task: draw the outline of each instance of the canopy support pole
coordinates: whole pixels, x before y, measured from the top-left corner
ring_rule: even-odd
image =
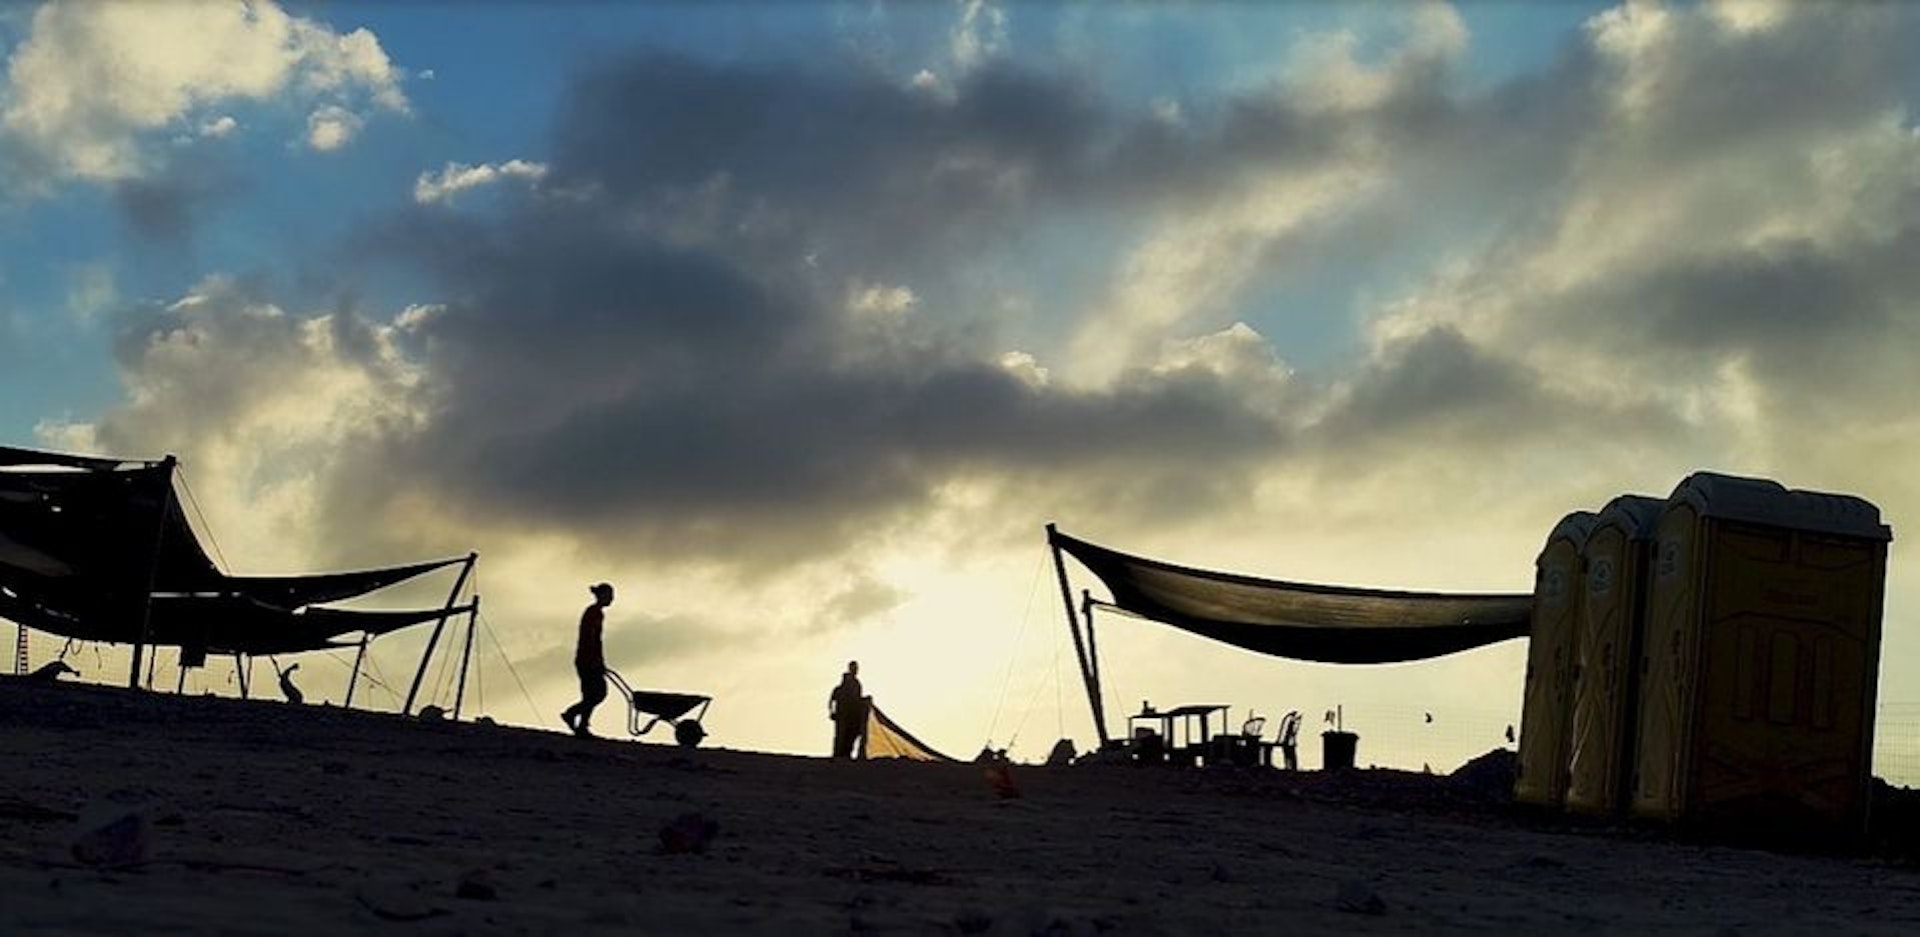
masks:
[[[1053,558],[1067,619],[1087,692],[1093,719],[1102,747],[1106,747],[1110,741],[1104,717],[1102,702],[1098,693],[1094,671],[1090,665],[1087,648],[1080,631],[1079,617],[1075,608],[1061,550],[1055,541],[1056,527],[1050,522],[1046,527],[1049,548]]]
[[[249,698],[249,669],[246,664],[241,653],[235,651],[234,658],[237,680],[241,697],[244,701]]]
[[[431,657],[459,595],[471,573],[477,558],[477,552],[470,552],[450,593],[445,607],[430,637],[403,705],[402,715],[410,715]]]
[[[371,634],[363,631],[352,669],[348,686],[346,690],[342,706],[350,709],[352,700],[360,673],[368,650]]]
[[[158,514],[151,556],[140,604],[140,634],[133,648],[129,682],[129,688],[139,688],[142,658],[151,637],[152,596],[158,570],[168,515],[173,505],[173,476],[176,466],[176,457],[169,453],[161,462],[165,470],[164,492]],[[149,671],[149,690],[151,686],[151,671]]]
[[[457,722],[461,716],[473,648],[475,627],[480,605],[480,596],[476,593],[469,607],[467,627],[452,719]]]
[[[1095,623],[1093,612],[1094,601],[1089,590],[1082,590],[1081,612],[1084,618],[1090,679],[1094,695],[1101,701],[1101,712],[1104,717],[1104,689],[1097,650]]]

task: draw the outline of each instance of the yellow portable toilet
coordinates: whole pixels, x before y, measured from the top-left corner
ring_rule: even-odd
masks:
[[[1517,802],[1558,808],[1563,799],[1567,776],[1567,736],[1573,655],[1578,635],[1578,615],[1580,611],[1581,551],[1596,515],[1582,511],[1569,514],[1554,527],[1536,562],[1536,577],[1525,683],[1514,795]]]
[[[1856,497],[1787,490],[1773,481],[1696,473],[1677,486],[1658,522],[1651,571],[1642,658],[1637,756],[1631,807],[1633,815],[1787,839],[1851,838],[1864,832],[1871,780],[1871,757],[1887,548],[1891,535],[1874,505]]]
[[[1574,659],[1566,805],[1571,812],[1606,815],[1624,808],[1633,762],[1632,740],[1647,574],[1655,528],[1665,501],[1651,497],[1623,494],[1599,511],[1582,550],[1584,566],[1579,633]]]

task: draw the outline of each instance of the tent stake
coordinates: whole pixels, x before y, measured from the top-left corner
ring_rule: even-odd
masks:
[[[1094,722],[1102,747],[1106,747],[1110,740],[1104,718],[1103,709],[1080,630],[1079,619],[1075,609],[1061,551],[1055,540],[1056,528],[1054,524],[1048,523],[1046,529],[1067,618],[1088,696]]]
[[[477,593],[470,604],[468,616],[468,621],[452,719],[457,722],[461,716],[474,640],[474,632],[480,605],[480,597]]]
[[[437,621],[423,654],[402,709],[402,715],[410,715],[433,652],[451,614],[458,596],[463,588],[477,560],[477,552],[470,552],[450,594],[442,614]]]

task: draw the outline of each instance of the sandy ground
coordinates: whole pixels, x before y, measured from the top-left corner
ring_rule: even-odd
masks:
[[[1417,932],[1802,934],[1920,932],[1920,869],[1879,859],[1818,857],[1675,843],[1617,831],[1559,828],[1433,793],[1438,779],[1290,776],[1277,772],[1014,767],[1020,798],[1000,798],[977,766],[861,763],[563,737],[534,731],[431,723],[273,703],[144,695],[98,687],[38,688],[0,679],[0,934],[57,933],[830,933],[1151,934]],[[668,851],[660,831],[691,812],[718,825],[701,851]],[[140,861],[114,869],[76,859],[131,844],[145,833]],[[85,840],[86,827],[118,813],[135,837]]]

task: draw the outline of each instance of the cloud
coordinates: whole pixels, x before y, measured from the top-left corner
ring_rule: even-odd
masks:
[[[81,449],[143,453],[180,452],[209,485],[210,507],[223,517],[219,536],[253,569],[295,568],[333,550],[310,535],[288,537],[288,530],[315,530],[315,517],[327,514],[312,480],[353,458],[352,448],[413,418],[417,372],[399,348],[399,330],[391,323],[370,321],[349,311],[292,314],[264,296],[258,283],[213,276],[172,302],[137,304],[117,316],[116,354],[127,380],[127,403],[89,423],[52,427],[53,438]]]
[[[241,102],[264,101],[287,95],[337,108],[358,100],[390,112],[407,112],[401,77],[373,34],[362,28],[341,34],[314,20],[289,15],[270,0],[229,3],[126,3],[46,4],[34,13],[27,35],[9,57],[5,87],[0,90],[0,142],[12,150],[18,181],[40,185],[65,179],[113,182],[142,177],[153,163],[141,144],[149,133],[176,126],[222,127],[217,108]]]
[[[876,308],[905,309],[901,294],[881,290],[844,309],[827,286],[786,268],[746,266],[717,250],[690,250],[625,230],[621,208],[547,204],[478,231],[459,219],[419,219],[384,249],[413,250],[440,281],[447,311],[421,328],[439,405],[428,428],[372,462],[431,476],[449,511],[485,510],[651,554],[785,565],[809,550],[831,550],[896,512],[930,503],[946,477],[972,466],[1014,468],[1076,461],[1090,452],[1135,455],[1146,472],[1165,464],[1149,441],[1179,436],[1218,455],[1209,473],[1229,472],[1235,456],[1271,445],[1277,427],[1239,402],[1211,373],[1145,374],[1121,387],[1098,393],[1040,392],[997,364],[998,351],[944,346],[909,318],[887,317],[889,332],[871,333]],[[545,311],[535,319],[522,313],[532,301]]]
[[[503,163],[491,164],[484,163],[471,165],[449,161],[438,173],[425,172],[418,176],[413,191],[413,199],[417,204],[450,203],[457,193],[490,185],[508,179],[522,179],[536,184],[546,176],[547,168],[544,164],[514,158]]]
[[[1911,267],[1898,259],[1912,251],[1916,236],[1908,210],[1920,197],[1913,175],[1920,151],[1907,129],[1894,36],[1914,33],[1913,21],[1887,11],[1809,7],[1765,30],[1722,30],[1712,10],[1679,12],[1629,6],[1595,17],[1588,29],[1597,56],[1588,84],[1542,90],[1574,102],[1593,91],[1609,116],[1556,165],[1560,177],[1542,196],[1546,212],[1389,310],[1377,325],[1383,335],[1414,333],[1443,322],[1477,345],[1515,349],[1523,360],[1581,394],[1685,408],[1738,362],[1758,367],[1789,408],[1837,392],[1871,402],[1874,369],[1846,369],[1839,361],[1896,359],[1914,316]]]
[[[238,128],[238,122],[231,115],[223,115],[200,124],[199,136],[213,138],[223,138],[229,135]]]
[[[344,146],[356,136],[364,124],[362,118],[350,111],[335,105],[327,105],[312,112],[308,117],[306,140],[311,149],[324,152],[335,150]]]
[[[1002,53],[1008,45],[1008,20],[1005,12],[988,0],[959,0],[960,16],[949,34],[950,52],[955,65],[963,73],[985,63],[989,59]]]

